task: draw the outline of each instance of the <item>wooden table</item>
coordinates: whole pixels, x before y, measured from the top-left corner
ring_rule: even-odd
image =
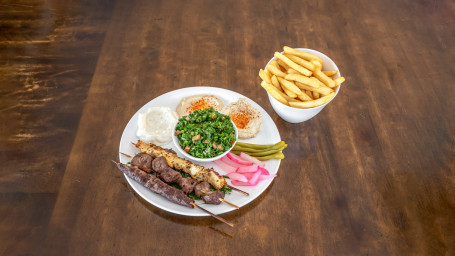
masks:
[[[0,255],[261,255],[455,255],[455,95],[454,48],[455,6],[453,1],[209,1],[88,0],[73,1],[6,0],[0,2],[0,172]],[[150,205],[136,195],[110,161],[117,158],[120,136],[130,117],[145,103],[165,92],[191,86],[210,86],[233,90],[255,100],[271,115],[288,147],[279,170],[279,176],[263,194],[245,207],[221,216],[235,224],[233,229],[210,217],[187,217],[169,213]],[[334,60],[347,80],[335,100],[313,119],[299,124],[288,124],[274,112],[260,83],[258,72],[283,45],[316,49]]]

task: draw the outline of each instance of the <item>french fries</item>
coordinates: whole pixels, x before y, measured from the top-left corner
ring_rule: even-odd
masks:
[[[289,103],[286,99],[281,93],[278,89],[269,83],[265,81],[262,81],[261,84],[262,87],[271,95],[280,102],[286,105],[289,105]]]
[[[322,97],[318,99],[304,102],[289,102],[289,104],[291,107],[300,108],[310,108],[319,106],[324,104],[331,100],[334,97],[335,93],[336,92],[333,92],[328,95]]]
[[[323,95],[327,95],[334,91],[330,88],[324,86],[318,87],[320,88],[316,88],[297,82],[296,81],[296,85],[302,90],[308,90],[314,92],[316,92]]]
[[[290,91],[296,94],[296,95],[300,95],[304,93],[292,82],[288,80],[284,79],[280,77],[278,77],[278,80],[282,86],[283,86]]]
[[[279,90],[281,90],[281,85],[279,83],[279,81],[278,81],[276,76],[274,74],[271,79],[271,84],[277,88]]]
[[[283,61],[279,59],[277,62],[284,72],[285,71],[286,71],[290,68],[289,65],[288,65]]]
[[[285,77],[286,75],[286,73],[282,72],[277,66],[272,63],[270,63],[267,68],[267,70],[268,70],[274,75],[281,77]]]
[[[335,81],[327,76],[319,70],[317,70],[313,72],[314,77],[315,77],[326,85],[331,88],[335,87]]]
[[[261,79],[270,83],[271,81],[271,79],[268,73],[267,73],[262,69],[260,69],[259,74],[259,75]]]
[[[310,76],[312,73],[311,71],[299,65],[288,58],[282,54],[278,52],[275,52],[274,56],[279,59],[283,61],[285,63],[290,67],[306,76]]]
[[[308,77],[297,74],[289,74],[285,76],[285,79],[299,82],[315,88],[319,88],[320,86],[320,84]]]
[[[313,108],[324,104],[330,101],[335,95],[338,86],[345,81],[345,77],[331,78],[339,72],[336,70],[322,70],[323,59],[313,54],[294,49],[290,47],[283,46],[284,53],[274,52],[275,59],[271,61],[265,70],[260,69],[259,75],[262,80],[261,85],[270,95],[280,102],[288,106],[296,108]]]
[[[345,78],[344,77],[341,77],[337,78],[334,80],[335,84],[335,86],[339,86],[341,83],[345,81]]]
[[[316,67],[314,64],[299,57],[294,55],[289,54],[285,54],[285,56],[289,58],[289,59],[302,66],[311,71],[314,71]]]
[[[330,77],[338,73],[337,72],[336,70],[331,70],[333,71],[322,71],[326,76]]]
[[[316,60],[320,62],[321,63],[323,62],[322,58],[319,57],[315,55],[297,50],[287,46],[285,46],[283,47],[284,53],[297,56],[309,61],[314,60]]]

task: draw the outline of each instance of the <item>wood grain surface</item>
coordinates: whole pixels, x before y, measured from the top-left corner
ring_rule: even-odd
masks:
[[[0,255],[353,255],[455,255],[455,100],[454,48],[455,4],[451,1],[222,1],[200,0],[180,1],[114,0],[76,1],[2,0],[0,4],[0,161]],[[168,91],[191,86],[210,86],[233,90],[255,100],[271,115],[288,147],[277,178],[265,192],[250,204],[221,216],[235,224],[234,229],[210,217],[187,217],[166,212],[149,204],[133,192],[122,175],[109,160],[117,158],[121,134],[131,116],[148,101]],[[326,54],[336,63],[346,80],[336,98],[316,117],[300,124],[287,123],[274,112],[260,83],[258,72],[284,45],[314,49]]]

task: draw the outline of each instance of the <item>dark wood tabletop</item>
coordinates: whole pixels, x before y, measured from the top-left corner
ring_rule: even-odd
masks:
[[[0,5],[0,193],[0,255],[410,255],[455,255],[455,49],[455,5],[453,1],[327,1],[212,1],[84,0],[76,1],[2,0]],[[191,217],[170,213],[153,206],[137,195],[110,160],[118,160],[119,141],[127,122],[140,107],[156,97],[173,90],[193,86],[208,86],[232,90],[252,99],[268,112],[287,144],[277,177],[264,193],[249,204],[220,216],[235,224],[232,228],[211,217]],[[327,55],[336,63],[346,80],[336,98],[315,117],[303,123],[293,124],[286,122],[275,113],[260,82],[258,72],[284,45],[314,49]]]

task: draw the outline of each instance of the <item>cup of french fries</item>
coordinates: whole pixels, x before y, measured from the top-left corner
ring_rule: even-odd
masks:
[[[281,118],[290,123],[300,123],[312,118],[320,112],[328,103],[332,101],[339,92],[341,83],[345,80],[341,75],[339,70],[335,63],[328,57],[322,53],[311,49],[301,48],[293,48],[285,46],[282,52],[275,52],[274,56],[267,64],[264,70],[259,70],[259,75],[262,80],[261,85],[267,92],[272,107]]]

